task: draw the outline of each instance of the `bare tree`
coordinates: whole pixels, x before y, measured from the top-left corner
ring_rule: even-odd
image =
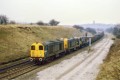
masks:
[[[16,24],[16,22],[15,21],[11,21],[8,23],[12,24]]]
[[[49,21],[49,23],[51,26],[55,26],[59,24],[60,22],[53,19]]]
[[[7,24],[8,22],[8,18],[4,15],[0,15],[0,24]]]

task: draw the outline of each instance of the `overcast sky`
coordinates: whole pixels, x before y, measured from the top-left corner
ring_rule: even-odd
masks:
[[[61,24],[68,24],[66,25],[73,24],[71,25],[75,24],[92,23],[93,21],[94,20],[99,23],[120,23],[120,0],[0,0],[0,14],[3,14],[7,16],[10,20],[14,20],[18,22],[36,22],[40,20],[44,21],[42,22],[47,22],[52,19],[55,19],[61,22]]]

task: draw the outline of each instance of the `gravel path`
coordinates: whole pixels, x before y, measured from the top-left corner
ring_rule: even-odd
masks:
[[[77,55],[69,59],[67,59],[58,64],[55,65],[41,71],[37,73],[38,76],[34,79],[37,80],[95,80],[96,77],[99,71],[99,67],[103,60],[106,56],[109,51],[110,46],[112,45],[113,41],[111,40],[107,37],[108,38],[105,38],[94,46],[92,47],[90,52],[88,54],[88,51],[84,51]]]

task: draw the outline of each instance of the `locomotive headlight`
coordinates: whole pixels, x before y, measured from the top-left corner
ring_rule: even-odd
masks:
[[[42,54],[40,54],[40,57],[42,57]]]

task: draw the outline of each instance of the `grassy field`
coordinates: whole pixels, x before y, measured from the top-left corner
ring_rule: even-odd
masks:
[[[53,40],[61,38],[65,38],[65,37],[67,38],[75,36],[79,36],[83,34],[78,30],[74,28],[67,28],[60,26],[45,26],[29,25],[0,25],[0,64],[6,62],[16,59],[17,59],[29,56],[30,45],[34,42],[42,42],[46,41]]]
[[[101,69],[96,80],[120,80],[120,39],[116,39],[114,44],[112,45],[109,53],[107,57],[104,61],[104,62],[101,67]]]

